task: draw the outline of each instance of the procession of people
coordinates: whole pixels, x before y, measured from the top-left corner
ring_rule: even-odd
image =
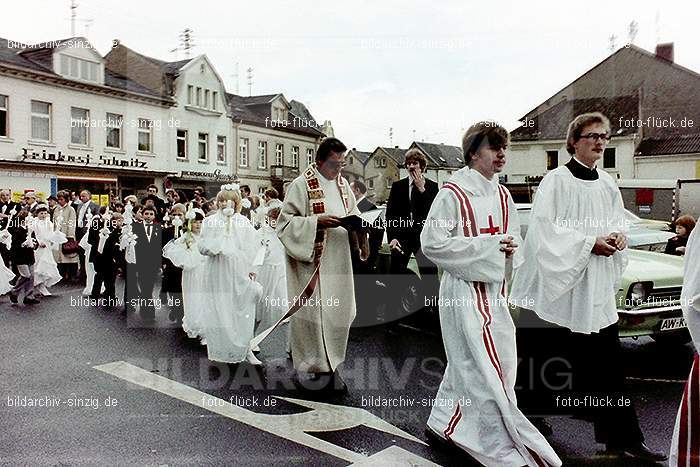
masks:
[[[436,296],[447,365],[435,399],[453,403],[435,404],[427,420],[426,437],[436,449],[456,449],[486,466],[559,466],[562,462],[547,440],[552,433],[547,416],[575,416],[593,423],[596,440],[610,452],[655,462],[666,461],[666,454],[652,450],[645,443],[635,404],[608,408],[596,407],[567,412],[556,404],[562,398],[627,397],[618,332],[615,294],[627,262],[627,231],[622,196],[613,179],[597,165],[610,138],[610,121],[598,112],[578,115],[570,124],[566,142],[571,161],[544,176],[534,200],[527,238],[523,240],[514,199],[498,177],[507,162],[508,130],[492,122],[477,122],[462,135],[464,166],[441,186],[425,177],[426,159],[418,149],[404,155],[408,176],[392,185],[386,213],[387,242],[391,253],[390,276],[402,276],[413,254],[424,279],[424,296]],[[12,201],[8,190],[0,190],[0,294],[7,293],[16,306],[32,307],[60,281],[76,282],[97,306],[117,307],[144,326],[153,325],[160,309],[167,309],[168,319],[206,347],[209,361],[262,365],[257,353],[268,332],[284,332],[297,380],[314,394],[341,394],[348,391],[339,370],[346,357],[349,336],[367,281],[361,277],[374,271],[382,231],[359,216],[376,207],[364,197],[368,190],[360,180],[352,184],[342,176],[347,147],[331,136],[320,143],[313,163],[280,193],[270,187],[261,200],[252,198],[248,187],[233,183],[222,185],[210,200],[200,187],[190,201],[183,191],[169,190],[166,200],[159,198],[157,185],[149,185],[144,199],[128,196],[105,207],[93,201],[90,191],[57,193],[51,207],[30,191],[19,204]],[[686,255],[682,308],[696,347],[700,349],[700,242],[693,223],[684,218],[669,253]],[[694,424],[700,412],[700,366],[697,354],[680,408],[670,456],[674,466],[700,460],[700,429]],[[568,363],[571,384],[551,385],[557,376],[546,364],[554,359]],[[124,299],[117,299],[116,280],[124,277]],[[519,307],[517,320],[511,316],[511,306]],[[529,374],[542,376],[518,385]]]

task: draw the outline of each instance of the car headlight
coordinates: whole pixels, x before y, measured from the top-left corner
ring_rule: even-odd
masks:
[[[628,296],[632,306],[638,306],[646,301],[652,288],[652,283],[637,282],[632,284],[629,289]]]

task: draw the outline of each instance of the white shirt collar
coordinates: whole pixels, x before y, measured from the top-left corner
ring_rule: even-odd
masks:
[[[356,200],[356,204],[358,204],[363,200],[364,200],[366,196],[364,195],[361,196],[361,197]]]

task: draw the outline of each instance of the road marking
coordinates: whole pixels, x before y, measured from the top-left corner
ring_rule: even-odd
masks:
[[[684,380],[660,379],[654,378],[629,377],[629,376],[625,378],[629,380],[644,381],[652,382],[671,383],[684,384],[688,381]]]
[[[432,467],[439,467],[439,465],[416,455],[404,449],[397,446],[392,446],[367,458],[362,461],[351,464],[352,467],[367,467],[379,465],[391,466]]]
[[[307,432],[333,431],[352,428],[362,425],[396,436],[425,445],[422,441],[363,409],[284,397],[275,397],[313,410],[302,413],[282,415],[260,414],[235,405],[194,388],[153,373],[123,361],[119,361],[92,367],[98,370],[129,382],[164,394],[275,435],[354,463],[368,459],[365,455],[346,449],[308,434]],[[418,460],[423,458],[412,454]]]

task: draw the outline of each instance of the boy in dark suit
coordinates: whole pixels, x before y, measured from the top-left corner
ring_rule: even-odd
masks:
[[[11,235],[11,242],[10,255],[12,262],[16,267],[19,275],[13,288],[9,294],[11,302],[15,304],[21,299],[24,304],[36,304],[40,302],[33,297],[34,283],[34,268],[35,258],[34,251],[37,247],[37,242],[33,233],[30,234],[26,225],[26,220],[29,214],[29,211],[20,211],[11,222],[12,224],[8,229]]]
[[[103,285],[105,289],[103,296],[107,303],[114,304],[116,298],[115,285],[117,264],[122,253],[119,248],[119,243],[123,218],[121,214],[113,212],[110,219],[103,224],[108,230],[103,233],[101,228],[99,235],[107,235],[101,254],[98,250],[99,242],[98,236],[98,242],[91,251],[91,259],[94,265],[96,273],[92,290],[90,297],[96,299],[100,297],[100,291]]]
[[[136,257],[135,270],[139,292],[138,296],[141,316],[146,321],[153,321],[155,317],[155,311],[153,291],[162,262],[162,229],[160,224],[155,222],[156,214],[156,207],[146,206],[141,211],[143,219],[143,223],[134,223],[131,228],[136,237],[135,253]]]

